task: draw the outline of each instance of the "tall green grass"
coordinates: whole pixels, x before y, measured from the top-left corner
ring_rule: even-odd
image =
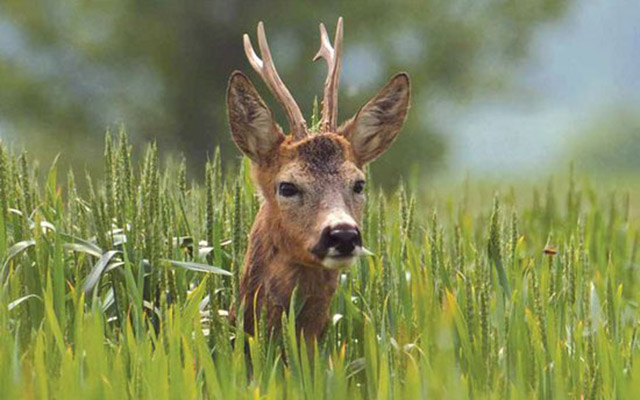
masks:
[[[459,196],[426,201],[418,188],[402,186],[388,197],[369,188],[364,227],[366,245],[373,253],[344,273],[332,306],[332,321],[324,337],[312,350],[296,340],[294,319],[283,315],[283,337],[270,338],[262,328],[253,338],[227,323],[226,312],[238,296],[238,281],[248,230],[260,205],[244,161],[235,173],[224,176],[219,152],[205,167],[204,186],[188,182],[184,161],[161,167],[156,146],[149,146],[140,164],[133,161],[126,134],[106,135],[104,179],[85,178],[86,194],[76,187],[77,177],[70,171],[62,188],[55,163],[40,183],[27,155],[0,148],[0,396],[7,398],[266,398],[534,398],[629,398],[640,390],[637,277],[639,238],[637,221],[632,220],[630,196],[604,194],[592,186],[578,184],[572,172],[565,187],[549,185],[546,191],[492,193],[470,185],[456,192]]]

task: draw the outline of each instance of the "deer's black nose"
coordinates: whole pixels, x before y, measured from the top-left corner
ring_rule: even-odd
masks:
[[[356,226],[346,225],[338,225],[326,231],[327,236],[327,243],[329,248],[334,248],[337,252],[339,256],[347,256],[352,254],[356,246],[362,246],[362,241],[360,232]]]

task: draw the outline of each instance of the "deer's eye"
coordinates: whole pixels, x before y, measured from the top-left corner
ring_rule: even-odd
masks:
[[[360,194],[363,192],[365,184],[365,181],[363,180],[358,180],[354,185],[353,189],[354,193],[359,194]]]
[[[284,197],[292,197],[300,193],[300,191],[297,186],[289,182],[281,182],[278,187],[278,194]]]

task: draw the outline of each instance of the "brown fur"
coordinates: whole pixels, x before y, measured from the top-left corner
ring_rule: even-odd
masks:
[[[251,231],[240,283],[240,297],[244,304],[244,328],[250,335],[254,333],[254,317],[266,312],[268,329],[279,331],[282,313],[288,311],[295,287],[302,305],[296,316],[296,326],[311,340],[318,338],[324,331],[329,320],[330,303],[337,288],[340,270],[325,262],[326,255],[312,250],[337,214],[359,226],[364,206],[364,195],[354,191],[355,183],[364,179],[363,166],[384,152],[395,138],[406,117],[409,101],[409,84],[407,74],[399,74],[336,133],[328,132],[311,135],[297,141],[290,135],[285,137],[252,84],[242,73],[235,72],[230,79],[227,102],[232,135],[237,145],[252,161],[252,175],[264,200]],[[283,196],[278,194],[278,184],[284,182],[294,183],[300,190],[300,196]],[[236,320],[235,309],[231,309],[231,319]]]
[[[338,282],[339,270],[324,269],[320,261],[309,252],[309,241],[304,239],[309,237],[309,227],[301,227],[282,219],[282,214],[277,211],[275,186],[276,174],[286,165],[297,164],[302,173],[312,175],[312,180],[323,179],[330,181],[329,176],[340,172],[348,162],[355,169],[354,160],[346,140],[336,134],[323,134],[295,143],[288,137],[278,153],[273,155],[268,165],[253,168],[254,178],[258,184],[264,199],[250,234],[249,246],[245,257],[244,268],[240,284],[240,293],[245,305],[244,323],[245,329],[252,334],[254,330],[254,315],[258,316],[266,305],[269,329],[280,330],[281,312],[289,310],[291,295],[296,286],[303,306],[297,317],[297,326],[310,337],[318,337],[324,330],[329,317],[329,307]],[[318,213],[321,207],[318,203],[308,211]],[[320,234],[321,228],[316,227],[316,235]],[[254,301],[257,307],[254,311]]]

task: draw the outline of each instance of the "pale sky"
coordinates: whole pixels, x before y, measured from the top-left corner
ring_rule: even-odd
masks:
[[[564,167],[568,162],[564,157],[583,129],[608,108],[623,104],[640,111],[640,1],[622,0],[590,0],[576,3],[563,19],[540,29],[536,34],[530,56],[517,72],[512,93],[489,100],[485,96],[470,105],[460,106],[443,113],[436,121],[455,132],[451,142],[450,166],[458,172],[482,175],[511,173],[515,175],[534,173],[547,174],[551,168]]]

